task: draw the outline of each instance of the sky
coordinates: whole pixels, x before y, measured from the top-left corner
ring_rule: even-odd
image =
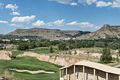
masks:
[[[0,0],[0,34],[6,34],[17,29],[21,29],[40,28],[58,29],[65,30],[73,30],[90,31],[95,31],[102,27],[105,24],[116,25],[120,25],[120,0]]]

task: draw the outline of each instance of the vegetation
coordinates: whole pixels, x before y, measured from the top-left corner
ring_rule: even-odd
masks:
[[[54,52],[53,47],[50,47],[50,53],[53,53]]]
[[[67,50],[68,49],[66,44],[65,43],[61,43],[58,45],[58,49],[61,50]]]
[[[75,40],[61,41],[54,41],[56,42],[47,40],[33,41],[23,41],[19,42],[22,44],[18,44],[18,50],[23,50],[32,49],[38,47],[44,47],[57,46],[59,50],[65,50],[79,48],[87,48],[96,47],[103,48],[107,47],[111,49],[115,49],[113,50],[118,49],[120,49],[120,39],[101,39],[97,40]],[[16,42],[15,44],[17,44]]]
[[[0,41],[0,43],[4,44],[2,43],[9,44],[13,44],[18,45],[18,50],[24,50],[33,49],[39,47],[44,47],[57,46],[59,50],[65,50],[79,48],[87,48],[96,47],[103,48],[108,47],[108,48],[116,50],[116,49],[120,49],[120,39],[114,38],[116,39],[111,38],[113,39],[108,38],[110,39],[105,39],[91,40],[69,40],[63,41],[65,40],[60,41],[54,40],[56,41],[44,40],[30,40],[26,41],[20,40],[11,40],[10,42]]]
[[[59,73],[59,68],[58,66],[47,62],[39,61],[38,60],[34,58],[25,57],[23,58],[17,58],[13,59],[10,61],[8,61],[0,60],[0,74],[4,74],[4,71],[7,71],[5,70],[9,71],[9,72],[14,74],[13,78],[15,78],[12,80],[16,79],[14,80],[59,80],[59,75],[58,71]],[[25,69],[33,71],[34,70],[42,70],[56,72],[53,74],[38,74],[34,75],[27,73],[20,73],[8,70],[11,69],[19,69],[23,70]]]
[[[29,49],[29,45],[26,43],[23,43],[19,44],[19,45],[17,49],[20,50],[25,50]]]
[[[24,53],[22,52],[24,51],[13,50],[12,53],[13,54],[9,56],[13,59],[17,57],[17,55]]]
[[[46,54],[50,53],[50,51],[49,47],[40,47],[32,49],[29,50],[39,54]]]
[[[100,58],[100,62],[103,63],[110,63],[112,60],[112,56],[109,48],[104,48],[102,54],[102,56]]]

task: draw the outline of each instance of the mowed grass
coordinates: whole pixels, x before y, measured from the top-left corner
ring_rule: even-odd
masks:
[[[46,54],[50,53],[50,51],[49,47],[39,47],[37,48],[29,50],[32,51],[36,53],[42,54]]]
[[[33,75],[28,73],[20,73],[12,71],[9,72],[15,73],[14,74],[14,78],[18,78],[14,80],[20,79],[18,80],[59,80],[59,68],[58,66],[47,62],[39,61],[37,59],[28,57],[23,57],[25,58],[17,58],[10,61],[6,61],[2,60],[0,62],[0,74],[4,74],[2,73],[6,70],[13,69],[19,69],[23,70],[25,69],[33,71],[34,70],[42,70],[54,72],[56,73],[52,74],[44,74],[42,73]]]

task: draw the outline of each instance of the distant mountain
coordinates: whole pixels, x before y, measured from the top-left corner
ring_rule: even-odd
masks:
[[[100,29],[94,32],[84,35],[80,36],[79,39],[100,39],[113,38],[120,38],[120,26],[112,26],[107,24],[105,25]]]
[[[22,37],[23,36],[35,36],[39,37],[43,39],[56,40],[64,40],[78,37],[82,35],[90,33],[91,32],[85,31],[87,32],[81,31],[69,30],[65,30],[53,29],[39,28],[34,28],[30,29],[17,29],[14,31],[7,34],[7,35],[18,36]]]

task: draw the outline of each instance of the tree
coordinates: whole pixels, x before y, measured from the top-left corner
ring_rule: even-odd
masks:
[[[117,55],[116,60],[118,63],[119,61],[119,55]]]
[[[51,53],[55,52],[53,51],[53,47],[50,47],[50,53]]]
[[[115,50],[120,48],[120,43],[116,42],[112,42],[108,44],[108,47]]]
[[[109,48],[104,48],[102,54],[100,58],[100,62],[103,63],[110,63],[112,59],[112,56]]]
[[[68,49],[66,44],[65,43],[61,43],[58,45],[58,49],[61,50],[67,50]]]
[[[35,42],[29,42],[28,44],[28,48],[31,49],[35,48],[36,47]]]
[[[97,47],[105,47],[105,43],[103,42],[102,42],[98,41],[100,42],[95,42],[94,46]]]
[[[23,43],[19,44],[19,45],[17,49],[20,50],[25,50],[29,49],[29,47],[28,43]]]

